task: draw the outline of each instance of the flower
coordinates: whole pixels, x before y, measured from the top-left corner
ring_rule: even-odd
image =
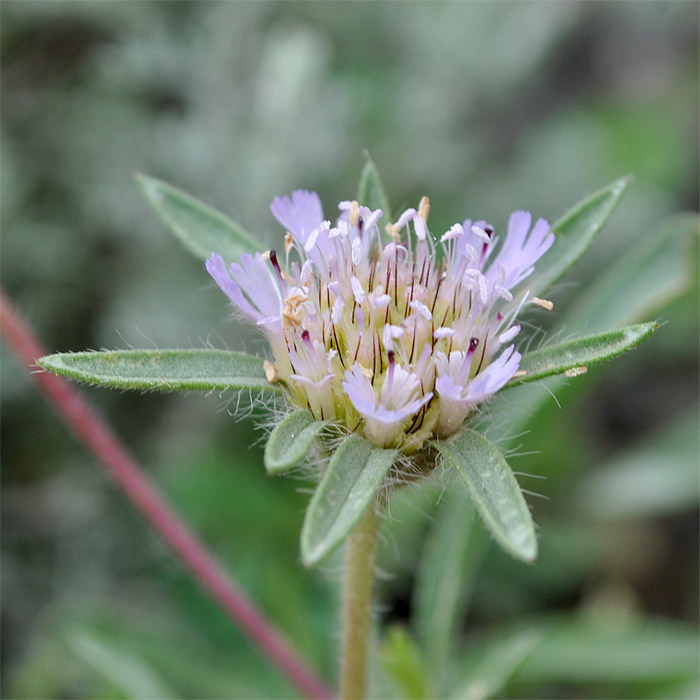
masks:
[[[533,227],[530,212],[517,211],[511,215],[506,236],[501,241],[486,221],[457,223],[436,241],[428,229],[429,200],[424,196],[417,210],[410,207],[382,232],[377,224],[383,213],[349,201],[340,202],[337,223],[325,220],[318,194],[298,189],[289,197],[276,197],[271,206],[272,213],[287,230],[283,254],[271,249],[267,254],[245,255],[229,266],[214,252],[206,264],[207,270],[238,309],[260,326],[270,342],[274,360],[274,378],[283,383],[292,402],[308,409],[319,420],[333,421],[363,435],[378,447],[397,447],[407,454],[418,451],[431,436],[443,438],[457,432],[476,407],[500,390],[516,374],[521,357],[512,342],[521,329],[515,320],[528,294],[513,295],[514,289],[533,272],[535,263],[555,241],[547,222],[540,218]]]

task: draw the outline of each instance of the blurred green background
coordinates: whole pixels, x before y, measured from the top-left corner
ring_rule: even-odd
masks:
[[[110,347],[225,347],[263,353],[263,344],[251,329],[230,321],[227,300],[142,201],[132,178],[136,171],[159,177],[225,211],[270,245],[282,234],[267,210],[272,197],[299,188],[317,189],[331,214],[336,201],[353,197],[366,148],[381,171],[395,209],[431,196],[431,226],[438,234],[467,217],[487,219],[502,230],[511,211],[524,207],[552,221],[582,197],[628,172],[635,176],[621,206],[587,256],[552,294],[555,313],[531,313],[530,323],[566,337],[605,323],[657,318],[668,323],[639,350],[578,380],[550,384],[562,407],[542,388],[514,390],[493,406],[493,432],[503,436],[540,528],[541,555],[532,568],[510,560],[489,544],[449,475],[396,497],[382,543],[376,638],[382,650],[372,674],[375,697],[429,697],[449,686],[453,697],[572,698],[698,698],[698,347],[697,231],[692,219],[666,219],[678,211],[698,211],[698,4],[694,2],[25,2],[3,0],[2,13],[2,284],[52,351]],[[4,345],[2,349],[2,689],[6,698],[293,697],[296,693],[216,609],[42,400]],[[335,679],[338,560],[319,571],[305,571],[299,562],[298,539],[308,483],[265,477],[256,422],[232,418],[233,395],[143,395],[88,389],[87,394],[199,534],[330,683]],[[429,602],[436,571],[453,586]],[[444,681],[421,679],[422,663]],[[457,645],[448,656],[440,644],[453,635]],[[431,628],[446,615],[443,632]]]

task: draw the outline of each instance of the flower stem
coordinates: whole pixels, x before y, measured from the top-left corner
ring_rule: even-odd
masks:
[[[375,557],[380,518],[371,504],[349,535],[346,547],[343,592],[342,615],[342,636],[340,682],[340,700],[362,700],[366,696],[368,651],[371,621],[371,605]]]
[[[62,379],[49,373],[36,371],[36,359],[47,352],[0,289],[0,333],[32,377],[44,395],[54,406],[79,439],[101,462],[155,531],[161,536],[204,589],[241,628],[273,665],[277,667],[306,697],[322,700],[332,697],[332,693],[309,667],[227,571],[216,561],[145,474],[107,426],[96,415],[94,409],[75,389]]]

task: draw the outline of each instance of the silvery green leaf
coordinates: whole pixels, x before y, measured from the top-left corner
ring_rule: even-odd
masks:
[[[450,466],[454,467],[467,486],[474,505],[489,530],[499,545],[516,558],[529,562],[535,561],[537,551],[537,540],[530,512],[514,475],[498,448],[472,429],[466,429],[453,440],[436,442],[437,448],[445,458]]]
[[[340,544],[371,503],[396,457],[397,451],[393,449],[379,449],[358,435],[349,435],[334,453],[319,485],[310,502],[302,528],[301,539],[302,562],[308,567],[315,565]]]
[[[238,261],[242,253],[254,254],[260,250],[259,242],[239,225],[220,212],[188,194],[166,183],[154,178],[138,174],[137,181],[145,197],[159,215],[195,257],[205,260],[215,251],[228,261]]]
[[[381,178],[378,170],[371,158],[367,157],[367,161],[362,171],[358,189],[358,201],[360,205],[366,206],[373,210],[381,209],[386,220],[391,221],[391,216],[390,207]]]
[[[597,364],[616,357],[633,348],[651,335],[657,329],[658,324],[651,322],[626,327],[573,340],[542,348],[525,354],[521,360],[518,373],[505,387],[510,387],[559,374],[574,376],[585,373],[590,365]]]
[[[325,423],[317,420],[307,411],[302,409],[294,412],[288,416],[274,428],[266,444],[264,455],[264,462],[268,473],[275,474],[282,473],[292,468],[302,460],[308,451],[314,439],[323,428]]]
[[[585,252],[616,208],[630,181],[628,176],[614,182],[585,199],[576,205],[551,227],[556,236],[555,242],[537,263],[536,272],[520,285],[529,290],[531,295],[540,296],[565,274],[569,269]]]
[[[261,359],[242,353],[209,349],[194,349],[190,350],[126,350],[91,352],[62,353],[42,357],[36,362],[44,369],[58,375],[92,384],[115,388],[170,391],[176,390],[247,389],[258,390],[279,391],[282,387],[267,380]]]

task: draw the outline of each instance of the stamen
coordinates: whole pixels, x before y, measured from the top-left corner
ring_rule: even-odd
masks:
[[[287,232],[285,236],[284,242],[285,250],[286,254],[289,254],[294,244],[294,240],[293,235],[289,232]]]
[[[423,196],[420,201],[419,206],[418,214],[423,221],[427,223],[428,218],[430,210],[430,204],[428,196]]]
[[[554,304],[549,300],[536,297],[533,296],[530,302],[545,309],[550,311],[554,309]]]
[[[396,244],[400,241],[400,233],[401,229],[395,224],[390,223],[385,226],[385,229]]]
[[[356,200],[352,201],[349,213],[349,224],[353,227],[357,225],[359,213],[359,204]]]
[[[387,372],[387,376],[386,393],[390,394],[392,389],[394,374],[395,358],[395,354],[393,350],[391,350],[387,353],[389,365]]]
[[[276,367],[271,361],[265,360],[263,364],[265,374],[268,382],[273,383],[279,381],[279,374]]]

